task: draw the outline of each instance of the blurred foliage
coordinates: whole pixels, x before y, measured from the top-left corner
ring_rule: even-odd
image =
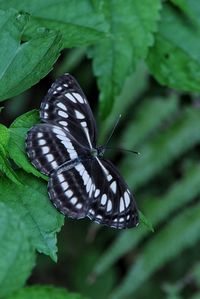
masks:
[[[200,298],[200,201],[200,98],[200,2],[193,0],[96,1],[48,0],[0,0],[0,99],[1,103],[0,112],[0,260],[0,299],[42,298],[77,299],[82,298],[143,299],[150,298],[183,299]],[[39,122],[38,107],[53,80],[65,72],[70,72],[75,76],[86,93],[97,120],[99,131],[99,143],[103,145],[120,113],[122,117],[110,145],[117,150],[105,153],[118,167],[133,191],[141,213],[140,226],[136,229],[118,231],[92,224],[87,220],[78,221],[66,219],[56,211],[49,201],[46,187],[48,178],[37,171],[28,161],[24,147],[26,134],[32,125]],[[141,155],[122,154],[117,148],[125,148],[139,151]],[[150,231],[152,225],[155,232]]]

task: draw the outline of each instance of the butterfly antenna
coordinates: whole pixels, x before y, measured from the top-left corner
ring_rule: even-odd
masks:
[[[117,147],[118,148],[106,147],[106,149],[111,150],[117,150],[127,152],[133,153],[139,155],[140,155],[140,152],[135,151],[121,148]]]
[[[105,150],[107,148],[107,144],[108,144],[110,140],[113,135],[116,128],[120,120],[121,116],[121,114],[120,114],[111,132],[104,146]]]

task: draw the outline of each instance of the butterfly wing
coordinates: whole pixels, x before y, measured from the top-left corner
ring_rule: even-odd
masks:
[[[91,158],[92,159],[77,160],[73,163],[61,167],[51,174],[49,181],[48,188],[49,195],[51,200],[58,210],[69,217],[77,219],[87,217],[96,222],[112,227],[121,229],[136,226],[138,223],[138,214],[135,201],[127,185],[114,166],[109,161],[95,157]]]
[[[93,162],[91,172],[96,188],[92,195],[92,200],[87,215],[90,219],[99,223],[112,227],[120,229],[128,228],[137,226],[139,222],[138,212],[135,200],[128,186],[114,165],[109,161],[105,159],[96,157]]]
[[[79,85],[76,81],[72,76],[68,74],[64,74],[53,83],[47,94],[41,104],[40,113],[41,120],[48,123],[52,122],[62,127],[74,137],[83,146],[87,147],[92,148],[92,145],[96,145],[96,124],[90,107],[84,94]]]
[[[62,127],[52,124],[39,124],[32,127],[29,131],[27,135],[26,142],[26,148],[27,154],[32,164],[41,172],[48,175],[54,170],[67,161],[75,159],[80,155],[86,154],[87,150],[80,144],[66,131]]]
[[[87,154],[88,149],[96,145],[96,126],[91,109],[81,89],[75,79],[70,74],[66,74],[55,80],[41,104],[40,117],[43,123],[32,127],[27,134],[26,145],[27,153],[31,162],[38,170],[47,175],[65,162],[76,158],[83,155]]]

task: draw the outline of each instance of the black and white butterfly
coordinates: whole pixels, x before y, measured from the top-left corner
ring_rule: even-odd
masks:
[[[27,154],[32,164],[41,172],[49,176],[48,189],[49,196],[53,204],[60,212],[69,217],[77,219],[88,217],[95,222],[119,229],[133,227],[138,225],[138,213],[135,201],[127,185],[114,166],[111,162],[103,158],[104,148],[96,146],[96,138],[97,134],[96,125],[92,112],[84,94],[75,79],[70,74],[64,74],[53,83],[47,94],[41,103],[40,116],[42,123],[32,127],[27,134],[26,145]]]

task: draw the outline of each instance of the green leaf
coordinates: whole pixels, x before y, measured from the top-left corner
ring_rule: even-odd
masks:
[[[110,293],[113,288],[115,280],[115,272],[111,268],[101,277],[100,277],[96,280],[92,281],[93,277],[89,278],[89,272],[90,270],[94,265],[98,259],[99,255],[99,253],[94,247],[90,246],[90,248],[85,248],[85,249],[76,261],[76,264],[72,264],[74,265],[72,272],[71,270],[71,279],[73,284],[73,288],[78,290],[83,294],[87,295],[91,298],[100,299],[104,298],[108,298]],[[90,278],[92,283],[90,283],[89,284]]]
[[[74,293],[70,293],[66,290],[61,288],[57,288],[49,286],[30,286],[32,287],[27,287],[22,289],[8,297],[5,298],[8,299],[28,299],[26,298],[33,299],[39,298],[48,299],[87,299],[87,297]]]
[[[6,204],[0,202],[0,244],[1,242],[0,251],[0,296],[1,298],[7,295],[23,286],[26,280],[30,274],[33,267],[35,263],[35,257],[33,249],[30,244],[26,228],[20,217],[15,210],[10,209]],[[1,184],[1,177],[0,182]]]
[[[189,17],[189,21],[196,25],[200,25],[199,12],[200,14],[200,6],[198,2],[199,1],[191,0],[193,1],[183,0],[170,0],[173,4],[177,6],[180,10]]]
[[[161,223],[169,219],[170,215],[176,211],[181,208],[192,200],[200,195],[200,186],[199,181],[200,173],[200,169],[199,165],[195,165],[188,170],[182,179],[178,182],[176,182],[172,185],[170,190],[166,194],[162,196],[162,200],[153,198],[146,200],[144,205],[141,207],[152,223],[153,227],[157,227]],[[121,232],[118,236],[114,242],[106,251],[98,261],[95,266],[93,272],[94,270],[95,275],[100,275],[104,273],[108,269],[119,259],[125,254],[138,245],[141,240],[147,236],[148,232],[146,228],[140,224],[136,230],[130,230]],[[151,236],[155,236],[152,233]]]
[[[144,224],[151,232],[154,232],[154,229],[152,224],[149,219],[147,219],[145,215],[140,211],[139,212],[139,216],[140,222]]]
[[[99,133],[101,134],[100,137],[101,142],[104,143],[105,142],[106,134],[108,134],[112,129],[116,121],[119,116],[120,113],[122,116],[120,123],[125,119],[126,119],[126,115],[129,113],[130,105],[135,103],[134,102],[141,96],[143,92],[147,89],[148,83],[147,69],[144,63],[139,63],[141,64],[138,64],[136,69],[134,73],[127,77],[126,81],[120,94],[116,98],[111,114],[109,114],[108,118],[102,122],[100,122],[101,131]],[[134,85],[133,82],[137,82],[137,85]]]
[[[4,173],[10,180],[16,184],[20,185],[22,184],[19,179],[18,177],[12,168],[9,162],[7,153],[4,147],[0,144],[0,171]],[[1,177],[1,173],[0,175]]]
[[[176,10],[167,5],[166,5],[162,11],[162,15],[154,46],[150,49],[147,61],[150,70],[155,77],[160,83],[182,91],[189,91],[200,92],[200,42],[199,44],[200,36],[200,22],[198,26],[191,22],[185,15],[183,16]],[[196,15],[195,10],[200,10],[200,3],[196,0],[191,2],[190,8]]]
[[[9,162],[8,157],[8,151],[7,153],[8,144],[10,136],[9,130],[4,125],[0,124],[0,171],[6,174],[7,177],[17,184],[21,184],[21,183],[15,172],[13,170]]]
[[[0,9],[6,9],[11,7],[25,11],[32,15],[29,23],[26,29],[26,36],[32,36],[37,28],[42,26],[54,30],[59,31],[62,33],[64,45],[65,48],[86,45],[93,43],[106,36],[108,26],[102,13],[96,11],[89,0],[79,1],[78,6],[76,1],[67,0],[63,1],[45,0],[46,1],[34,0],[31,1],[27,0],[17,1],[19,0],[9,0],[8,2],[0,1]]]
[[[127,129],[124,132],[121,143],[124,148],[134,148],[143,142],[146,138],[150,136],[154,136],[162,122],[172,119],[178,111],[178,100],[176,96],[172,95],[171,97],[167,98],[156,97],[152,98],[145,99],[141,104],[135,113],[134,122],[133,120],[127,125]]]
[[[39,114],[37,110],[35,109],[30,111],[29,111],[18,117],[14,120],[10,126],[10,128],[24,128],[29,129],[35,124],[40,122]]]
[[[22,42],[22,35],[29,19],[27,14],[23,13],[19,13],[12,9],[8,11],[0,11],[0,40],[1,44],[0,57],[1,64],[0,69],[0,99],[1,101],[19,94],[36,83],[50,71],[54,62],[57,60],[61,47],[61,37],[59,33],[47,30],[38,31],[36,35],[25,42]]]
[[[192,294],[190,298],[193,299],[199,299],[200,297],[200,292],[196,292],[192,297]]]
[[[9,131],[6,126],[5,126],[2,124],[0,124],[0,144],[5,148],[7,148],[9,139],[10,137]]]
[[[185,110],[175,123],[165,131],[151,139],[150,142],[143,145],[140,150],[141,154],[139,158],[135,159],[130,159],[127,157],[123,160],[122,165],[122,173],[124,173],[130,186],[134,187],[134,189],[138,188],[151,179],[162,169],[168,165],[174,160],[191,148],[200,141],[200,124],[199,120],[200,116],[200,111],[195,108],[191,108]],[[134,169],[135,170],[130,172],[130,169]]]
[[[10,133],[10,138],[9,142],[8,151],[10,156],[18,166],[25,170],[26,172],[31,173],[38,177],[40,177],[46,180],[48,180],[47,176],[44,175],[35,169],[28,160],[28,158],[25,149],[25,142],[27,131],[35,124],[40,122],[38,113],[36,110],[32,110],[22,115],[16,119],[15,120],[11,125],[9,129]]]
[[[200,215],[200,204],[198,204],[193,207],[191,207],[180,214],[165,227],[155,235],[153,239],[147,243],[140,252],[136,260],[133,264],[124,280],[122,282],[116,289],[113,293],[110,298],[115,299],[125,298],[130,295],[133,295],[137,288],[145,283],[145,282],[160,266],[165,264],[183,251],[183,250],[192,246],[199,240],[200,236],[199,232],[200,228],[200,223],[199,219]]]
[[[1,178],[0,185],[0,201],[5,203],[12,208],[15,212],[25,223],[33,245],[38,251],[51,256],[52,259],[56,261],[56,254],[57,250],[56,241],[56,233],[60,231],[61,227],[63,224],[64,217],[59,213],[57,211],[50,202],[47,193],[47,185],[38,179],[30,175],[18,172],[18,176],[23,183],[23,186],[17,186],[11,182],[4,178]]]
[[[146,0],[142,1],[138,0],[133,1],[131,0],[126,1],[126,5],[124,5],[124,1],[120,0],[114,1],[109,1],[103,0],[101,7],[109,25],[109,36],[105,39],[99,42],[89,54],[89,55],[93,57],[93,64],[94,72],[98,78],[98,84],[101,92],[100,97],[100,110],[102,118],[106,118],[109,114],[116,98],[120,93],[126,78],[130,73],[134,71],[139,60],[146,57],[148,48],[153,44],[153,33],[156,29],[156,24],[159,16],[160,4],[160,0],[150,1],[152,0]]]

